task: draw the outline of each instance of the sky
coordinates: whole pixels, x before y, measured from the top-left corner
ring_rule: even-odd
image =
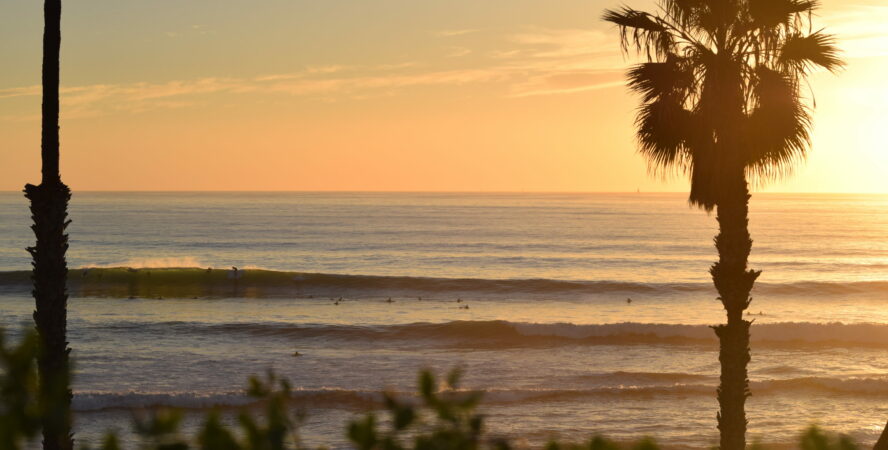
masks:
[[[294,190],[627,192],[686,191],[686,180],[651,175],[644,160],[635,151],[633,120],[638,98],[626,89],[624,71],[638,60],[620,55],[615,28],[599,20],[603,9],[624,4],[616,0],[75,0],[63,5],[61,153],[63,178],[74,190]],[[807,161],[785,179],[755,189],[773,192],[888,192],[888,139],[883,138],[888,122],[888,4],[883,0],[824,0],[816,25],[837,34],[849,65],[841,74],[816,73],[810,84],[816,100],[814,146]],[[42,1],[6,0],[0,7],[0,190],[19,190],[26,182],[38,182]],[[652,0],[625,0],[627,5],[650,10]]]

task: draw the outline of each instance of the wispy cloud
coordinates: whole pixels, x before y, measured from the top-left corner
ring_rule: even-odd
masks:
[[[163,34],[165,37],[173,39],[186,37],[193,36],[200,36],[213,34],[213,31],[209,29],[206,25],[195,24],[183,29],[179,30],[175,30],[165,31]]]
[[[509,50],[493,52],[490,56],[516,73],[524,75],[511,86],[511,97],[521,97],[544,95],[570,94],[623,86],[623,73],[626,63],[623,59],[614,38],[599,30],[559,29],[533,28],[509,36],[508,40],[516,45]]]
[[[451,30],[442,30],[431,32],[435,36],[442,37],[447,38],[445,37],[450,37],[461,36],[475,33],[479,30],[473,29],[455,29]]]
[[[372,91],[382,94],[387,91],[426,86],[455,86],[501,80],[504,75],[494,70],[476,69],[443,70],[409,73],[402,73],[397,69],[388,69],[379,73],[360,71],[353,68],[331,66],[325,69],[311,68],[295,73],[269,75],[247,78],[207,78],[159,83],[102,84],[61,88],[60,93],[62,104],[68,117],[91,116],[103,110],[107,112],[140,112],[153,109],[179,108],[194,105],[198,99],[208,95],[230,94],[235,95],[241,94],[287,96],[326,96],[338,98],[366,98]],[[0,99],[27,96],[38,96],[42,92],[38,86],[0,90]]]
[[[351,63],[311,65],[293,72],[263,74],[246,78],[214,77],[156,83],[102,84],[62,87],[62,99],[68,116],[178,108],[204,104],[208,96],[221,95],[287,96],[335,101],[360,100],[413,92],[420,88],[488,88],[485,95],[501,95],[516,98],[545,95],[566,95],[624,86],[624,70],[631,63],[620,53],[616,37],[612,30],[524,27],[498,33],[491,30],[466,29],[447,29],[428,32],[430,52],[408,60],[370,66]],[[888,32],[884,31],[888,18],[888,6],[881,0],[859,0],[854,4],[835,4],[818,18],[818,22],[836,35],[848,58],[888,56]],[[40,86],[0,88],[0,107],[14,104],[16,98],[40,95]],[[203,24],[169,32],[176,37],[185,34],[204,34],[210,32]]]
[[[536,58],[573,58],[598,59],[603,57],[613,62],[619,62],[619,53],[615,37],[600,30],[564,29],[550,29],[538,28],[512,35],[510,39],[523,47],[525,52]]]
[[[512,97],[525,97],[545,95],[557,95],[572,94],[623,86],[625,85],[624,75],[623,71],[607,70],[593,71],[564,72],[551,75],[542,75],[529,78],[526,82],[518,84],[512,88]]]
[[[448,47],[448,53],[445,55],[450,58],[456,58],[466,56],[474,52],[470,49],[465,47]]]
[[[875,4],[867,5],[856,4],[844,6],[839,10],[824,14],[821,21],[828,26],[828,32],[837,36],[839,45],[845,52],[847,57],[854,58],[861,58],[888,55],[888,31],[885,24],[888,23],[888,6]]]
[[[14,88],[0,89],[0,99],[7,98],[38,95],[42,92],[40,86],[30,86],[28,87],[20,87]]]
[[[623,63],[614,41],[598,31],[529,28],[502,35],[486,48],[473,48],[469,44],[442,48],[437,60],[433,57],[426,61],[406,61],[372,66],[340,64],[309,66],[297,72],[268,74],[245,78],[215,77],[154,83],[103,84],[64,87],[60,90],[67,117],[187,107],[200,104],[213,95],[260,95],[311,97],[334,101],[364,99],[393,94],[413,88],[453,87],[491,84],[491,91],[514,97],[578,93],[621,85]],[[15,88],[0,89],[0,100],[16,97],[40,95],[39,85]],[[449,30],[436,33],[443,36],[455,36],[471,33],[476,30]]]

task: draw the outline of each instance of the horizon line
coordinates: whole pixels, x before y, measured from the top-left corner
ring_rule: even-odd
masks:
[[[554,190],[550,191],[544,190],[539,191],[527,190],[302,190],[298,189],[290,190],[266,190],[262,189],[250,190],[173,189],[143,190],[123,189],[119,190],[103,189],[85,189],[72,192],[97,193],[341,193],[345,194],[350,193],[430,194],[688,194],[688,191],[560,191]],[[807,191],[754,192],[750,194],[759,195],[771,195],[776,194],[795,195],[888,195],[888,192]],[[0,193],[21,193],[21,190],[0,190]]]

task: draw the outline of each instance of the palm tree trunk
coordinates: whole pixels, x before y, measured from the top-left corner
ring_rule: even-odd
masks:
[[[720,411],[717,416],[720,433],[720,449],[725,450],[745,450],[745,436],[747,424],[745,412],[745,400],[749,395],[747,373],[747,365],[750,360],[749,345],[749,330],[751,323],[743,319],[743,313],[751,300],[749,295],[753,285],[760,272],[747,270],[747,264],[752,244],[748,229],[748,202],[750,197],[743,168],[733,170],[728,179],[724,180],[726,187],[717,204],[717,217],[720,231],[714,241],[719,254],[719,261],[711,267],[710,272],[727,314],[727,323],[713,327],[720,341],[720,351],[721,375],[718,396]]]
[[[873,450],[888,450],[888,422],[883,430],[879,439],[876,443]]]
[[[42,180],[39,186],[25,185],[25,195],[30,201],[36,245],[28,249],[32,256],[34,291],[36,309],[33,315],[41,341],[41,348],[38,357],[38,369],[40,380],[40,401],[42,413],[43,448],[47,450],[69,450],[73,448],[70,406],[72,396],[69,384],[69,350],[66,338],[67,302],[66,280],[67,268],[65,256],[68,247],[67,224],[67,208],[71,190],[61,181],[59,170],[59,63],[61,32],[61,0],[46,0],[44,6],[43,78],[42,141],[41,149],[42,163]]]

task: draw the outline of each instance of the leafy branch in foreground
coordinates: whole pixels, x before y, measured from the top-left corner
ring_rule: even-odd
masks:
[[[141,440],[140,448],[147,450],[187,450],[191,449],[212,450],[278,450],[303,448],[299,440],[298,429],[299,420],[291,414],[292,394],[289,382],[276,376],[273,372],[269,371],[264,380],[254,376],[249,379],[247,394],[264,406],[264,413],[256,415],[249,409],[242,410],[237,416],[239,429],[231,429],[223,423],[221,413],[216,410],[208,412],[194,440],[185,438],[180,431],[182,418],[182,413],[174,409],[165,409],[152,412],[147,418],[137,418],[134,422],[134,430]],[[113,433],[109,433],[99,450],[120,450],[119,440]]]
[[[417,407],[407,402],[400,401],[392,395],[387,393],[384,398],[385,406],[391,418],[388,430],[381,430],[375,414],[367,414],[363,419],[354,421],[348,426],[348,437],[358,450],[362,450],[443,449],[476,449],[482,446],[483,416],[474,412],[482,397],[479,392],[463,391],[459,390],[460,371],[455,370],[450,373],[443,388],[439,390],[436,378],[429,370],[423,370],[419,376],[418,384],[422,407]],[[504,449],[510,448],[504,440],[491,441],[491,448]]]
[[[38,341],[35,332],[28,333],[17,346],[7,346],[5,333],[0,329],[0,448],[14,450],[22,449],[22,443],[34,439],[41,430],[41,414],[38,398],[39,390],[35,356],[38,348]]]

